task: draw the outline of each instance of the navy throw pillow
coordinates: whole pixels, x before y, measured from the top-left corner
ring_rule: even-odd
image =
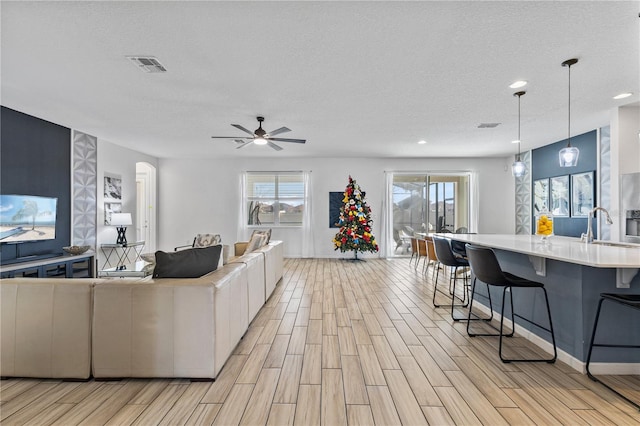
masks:
[[[159,251],[155,252],[156,264],[153,275],[154,278],[197,278],[217,269],[222,249],[222,244],[203,248],[193,248],[170,253]]]

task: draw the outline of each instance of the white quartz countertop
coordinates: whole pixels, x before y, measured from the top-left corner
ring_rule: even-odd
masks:
[[[444,237],[473,244],[535,256],[567,262],[601,268],[640,268],[640,244],[624,244],[632,247],[611,246],[595,244],[588,244],[581,242],[579,238],[556,236],[551,237],[547,243],[542,243],[540,236],[528,235],[490,234],[439,234]]]

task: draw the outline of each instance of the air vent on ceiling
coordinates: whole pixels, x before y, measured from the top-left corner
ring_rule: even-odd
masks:
[[[476,127],[481,128],[494,128],[501,124],[502,123],[481,123]]]
[[[133,64],[144,72],[149,73],[162,73],[168,71],[155,57],[151,56],[126,56]]]

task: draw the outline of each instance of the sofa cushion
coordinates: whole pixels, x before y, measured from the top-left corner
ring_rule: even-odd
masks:
[[[161,251],[156,251],[156,265],[153,274],[153,278],[193,278],[200,277],[216,269],[218,265],[222,248],[221,244],[203,248],[195,248],[169,253]]]

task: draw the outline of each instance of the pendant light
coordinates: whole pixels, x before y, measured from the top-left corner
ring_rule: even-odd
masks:
[[[524,162],[521,161],[520,149],[521,141],[520,135],[521,131],[521,113],[520,102],[521,96],[525,94],[525,91],[520,91],[513,94],[518,97],[518,140],[513,142],[515,142],[518,144],[518,153],[512,166],[512,173],[514,177],[520,177],[524,175],[526,168]]]
[[[567,146],[559,151],[559,161],[561,167],[573,167],[577,166],[579,154],[579,148],[571,146],[571,106],[571,66],[577,63],[578,59],[573,58],[565,61],[562,64],[563,67],[568,67],[568,138],[568,142]]]

